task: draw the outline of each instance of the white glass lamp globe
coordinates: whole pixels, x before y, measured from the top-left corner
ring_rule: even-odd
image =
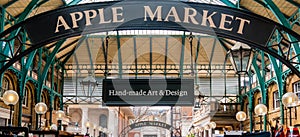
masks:
[[[240,111],[236,113],[236,117],[237,121],[240,121],[241,122],[246,120],[246,113],[244,111]]]
[[[200,131],[202,133],[204,130],[203,126],[202,128],[201,126],[199,129],[199,133]]]
[[[62,120],[63,119],[65,115],[64,111],[60,110],[59,109],[56,113],[56,116],[57,120]]]
[[[263,104],[259,104],[255,106],[254,111],[256,115],[262,116],[267,114],[267,109],[266,105]]]
[[[214,122],[210,122],[209,126],[213,129],[217,128],[216,127],[216,123]]]
[[[46,104],[44,102],[40,102],[35,105],[35,110],[37,114],[45,114],[47,110],[48,109]]]
[[[87,121],[85,125],[86,125],[87,128],[92,128],[93,126],[93,124],[88,121]]]
[[[295,93],[291,92],[289,92],[285,93],[282,97],[282,104],[283,102],[284,106],[289,107],[293,107],[297,105],[298,101],[298,97]]]
[[[209,130],[210,128],[209,124],[205,125],[204,128],[205,130]]]
[[[98,130],[102,132],[103,131],[103,127],[99,126]]]
[[[197,133],[198,135],[200,127],[196,127],[195,129],[195,133]]]
[[[16,91],[12,90],[7,90],[9,91],[5,91],[3,95],[3,100],[6,105],[14,105],[18,102],[19,98],[19,97]]]
[[[103,132],[106,133],[108,132],[108,129],[107,128],[103,128]]]

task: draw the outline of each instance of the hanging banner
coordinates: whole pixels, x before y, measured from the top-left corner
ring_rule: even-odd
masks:
[[[193,3],[177,1],[140,0],[131,0],[129,1],[120,1],[104,2],[85,4],[62,8],[47,12],[33,17],[27,20],[24,26],[32,43],[35,44],[46,43],[60,39],[93,33],[120,30],[175,30],[201,33],[233,39],[246,43],[252,43],[263,46],[267,43],[275,28],[276,23],[268,19],[249,12],[222,6],[199,3]]]
[[[102,99],[103,97],[103,105],[110,106],[176,106],[174,105],[183,106],[194,106],[194,79],[104,79],[103,82]]]

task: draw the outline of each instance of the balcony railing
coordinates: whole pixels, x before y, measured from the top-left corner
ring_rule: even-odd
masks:
[[[201,102],[197,104],[196,102],[195,107],[195,111],[194,116],[196,117],[196,121],[208,116],[209,114],[211,117],[218,116],[235,116],[235,113],[238,111],[240,103],[238,101],[238,96],[211,96],[213,97],[204,96],[203,100],[201,100]]]

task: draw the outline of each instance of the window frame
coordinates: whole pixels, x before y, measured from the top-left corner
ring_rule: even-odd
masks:
[[[28,107],[28,94],[29,88],[26,87],[24,91],[24,98],[22,104],[23,107]]]
[[[4,76],[2,83],[2,85],[0,93],[0,97],[2,97],[5,91],[9,89],[9,79],[5,77]]]
[[[108,126],[108,119],[107,115],[103,114],[100,114],[99,119],[99,126],[104,127],[102,128],[107,128]],[[106,120],[104,121],[102,122],[102,120]],[[101,119],[104,118],[106,119]],[[103,123],[104,125],[101,124]]]
[[[294,82],[293,85],[293,92],[297,95],[299,100],[300,100],[300,81],[296,81],[298,82]]]
[[[262,97],[258,97],[257,99],[257,103],[260,104],[262,103]]]
[[[277,90],[273,92],[273,109],[275,110],[276,109],[280,108],[280,98],[279,98],[279,93],[278,90]],[[277,104],[277,103],[279,103]],[[276,98],[277,97],[277,98]],[[278,106],[277,106],[278,105]]]

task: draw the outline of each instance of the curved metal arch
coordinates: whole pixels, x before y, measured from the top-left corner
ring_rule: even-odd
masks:
[[[176,128],[172,127],[173,126],[166,123],[158,121],[142,121],[140,122],[134,123],[125,127],[126,128],[123,128],[119,135],[121,137],[125,137],[127,133],[131,130],[135,129],[136,128],[146,127],[150,126],[163,128],[167,130],[171,130]]]
[[[280,55],[275,51],[270,49],[261,43],[259,43],[256,41],[252,41],[248,39],[234,35],[228,34],[223,31],[213,31],[215,32],[198,30],[196,29],[197,30],[193,30],[193,32],[209,34],[215,33],[218,37],[222,37],[231,39],[245,43],[249,44],[251,47],[259,49],[265,52],[266,52],[279,60],[288,67],[299,77],[300,77],[300,73],[298,69],[294,66],[290,60],[286,59]],[[7,62],[4,67],[0,68],[0,73],[2,73],[10,66],[15,62],[21,58],[28,54],[34,50],[40,48],[49,43],[60,39],[67,38],[79,35],[82,33],[77,31],[74,31],[74,33],[70,33],[66,35],[61,35],[58,37],[53,37],[42,41],[38,43],[36,43],[26,50],[15,55],[11,60],[5,61],[3,62]],[[125,25],[126,26],[121,26],[99,30],[96,29],[97,32],[111,31],[120,30],[124,30],[129,29],[127,30],[138,29],[147,29],[147,27],[149,27],[148,29],[154,29],[177,30],[182,30],[187,31],[187,29],[182,27],[177,24],[173,22],[173,23],[166,25],[168,26],[133,26],[129,27]],[[289,34],[293,36],[298,41],[292,41],[289,43],[295,43],[300,41],[300,36],[296,33],[289,29],[275,22],[260,16],[259,17],[255,17],[257,18],[264,21],[269,23],[270,25],[274,25],[277,30],[282,31]],[[8,29],[2,33],[0,35],[0,39],[1,37],[3,41],[4,40],[6,35],[13,31],[17,29],[26,27],[27,24],[34,19],[38,19],[42,16],[37,16],[20,23]],[[259,16],[245,11],[237,11],[240,13],[244,13],[248,15],[252,15]],[[215,6],[209,5],[209,7],[215,7],[221,9],[226,10],[226,8],[220,8],[220,6]],[[192,3],[192,6],[202,5],[198,4]],[[43,16],[51,13],[52,14],[51,12],[43,14],[42,13]],[[94,31],[89,31],[85,33],[91,33]],[[238,9],[228,9],[233,11]],[[172,3],[177,3],[175,2],[169,2]],[[191,4],[189,3],[184,3],[187,4]]]

